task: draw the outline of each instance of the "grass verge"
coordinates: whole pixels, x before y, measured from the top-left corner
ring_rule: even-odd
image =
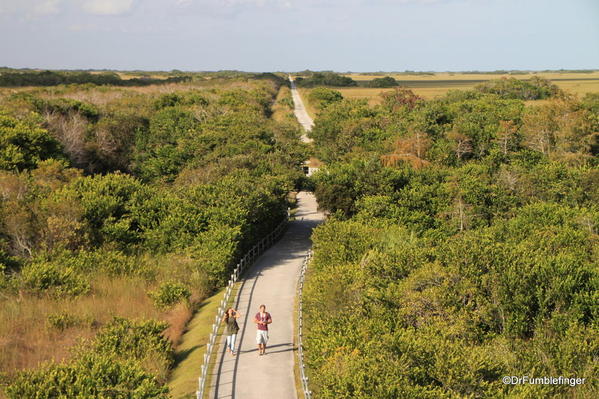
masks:
[[[170,376],[168,384],[173,399],[183,399],[194,398],[198,387],[198,379],[211,329],[219,304],[223,297],[226,289],[219,290],[219,292],[200,303],[195,314],[189,323],[187,330],[183,336],[175,354],[176,364]]]
[[[222,337],[224,329],[224,325],[222,322],[218,329],[217,333],[216,346],[209,361],[209,365],[207,373],[206,387],[203,398],[209,398],[210,390],[214,368],[216,364],[219,354],[221,347]],[[239,281],[233,285],[232,291],[229,300],[226,305],[226,308],[231,307],[237,308],[233,306],[236,302],[236,298],[238,294],[240,286],[240,282]],[[214,313],[216,315],[216,308]]]

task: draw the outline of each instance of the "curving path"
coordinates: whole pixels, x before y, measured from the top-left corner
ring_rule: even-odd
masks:
[[[310,236],[313,228],[323,221],[323,214],[317,211],[317,204],[313,194],[301,191],[298,195],[298,211],[283,237],[260,257],[254,265],[247,271],[236,298],[236,308],[242,314],[238,321],[241,330],[237,336],[237,347],[238,353],[236,358],[225,352],[224,336],[220,345],[216,364],[211,375],[210,398],[261,399],[265,398],[284,399],[297,399],[294,376],[294,308],[298,277],[304,255],[311,246]],[[255,339],[256,329],[253,320],[260,304],[265,304],[273,319],[273,323],[269,327],[269,339],[266,356],[258,356]]]

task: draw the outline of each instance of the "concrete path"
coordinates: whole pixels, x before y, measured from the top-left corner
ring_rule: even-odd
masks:
[[[294,377],[294,307],[298,277],[304,255],[311,246],[310,236],[313,228],[323,221],[323,214],[317,211],[317,203],[312,193],[300,192],[298,196],[298,211],[283,237],[272,247],[264,253],[246,273],[236,300],[236,309],[242,314],[238,321],[240,330],[237,336],[237,357],[225,352],[224,336],[220,345],[216,363],[211,377],[210,398],[255,399],[271,398],[278,399],[297,399]],[[265,304],[267,310],[272,316],[273,322],[269,327],[269,339],[266,356],[259,356],[255,340],[256,328],[253,319],[261,304]]]
[[[293,80],[290,75],[289,79],[291,84],[291,91],[294,104],[294,113],[299,122],[307,133],[310,131],[314,125],[312,118],[308,115],[300,95]],[[308,138],[306,134],[303,134],[300,139],[304,142],[309,143],[313,141],[312,139]]]

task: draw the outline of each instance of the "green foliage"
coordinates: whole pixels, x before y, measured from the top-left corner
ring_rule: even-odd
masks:
[[[318,87],[311,90],[308,96],[310,103],[315,105],[319,109],[325,108],[331,104],[342,100],[343,98],[342,94],[338,91],[324,87]]]
[[[62,312],[48,315],[46,319],[47,325],[52,328],[62,331],[66,330],[72,327],[79,325],[84,321],[78,317],[73,315],[66,312]]]
[[[367,86],[369,87],[376,88],[386,88],[395,87],[399,85],[399,84],[396,79],[390,76],[385,76],[385,77],[373,79],[367,82]]]
[[[47,293],[58,297],[67,296],[75,296],[87,293],[90,289],[90,284],[82,276],[77,274],[74,270],[68,267],[63,267],[57,264],[50,262],[33,262],[26,265],[23,269],[21,274],[22,284],[24,288],[38,294]]]
[[[534,76],[528,80],[521,80],[514,78],[505,78],[494,80],[479,84],[475,89],[485,93],[498,94],[501,98],[510,99],[533,100],[544,99],[558,95],[561,91],[557,86],[553,84],[548,80],[537,76]]]
[[[300,143],[297,125],[271,119],[271,106],[284,79],[276,75],[223,72],[191,89],[183,85],[168,94],[155,89],[139,91],[92,86],[60,87],[49,89],[33,88],[25,94],[6,96],[2,105],[18,119],[2,115],[2,134],[18,128],[20,136],[34,136],[31,154],[16,154],[8,171],[0,171],[0,290],[20,307],[17,295],[51,296],[45,299],[74,307],[87,292],[113,300],[123,294],[105,291],[104,284],[132,280],[147,287],[157,287],[151,294],[165,319],[171,313],[169,308],[180,301],[197,302],[224,285],[240,256],[281,222],[287,208],[287,194],[301,182],[301,163],[308,156],[307,147]],[[173,365],[172,344],[165,337],[166,322],[117,319],[101,330],[96,338],[78,348],[72,361],[45,366],[35,371],[19,373],[10,388],[11,397],[24,397],[39,390],[51,397],[121,397],[125,398],[166,397],[163,385]],[[59,310],[46,316],[43,326],[48,336],[64,332],[71,337],[97,330],[97,319]],[[44,154],[54,147],[35,137],[50,138],[50,134],[36,126],[43,126],[62,142],[72,164],[85,170],[69,168],[59,150]],[[168,329],[169,339],[177,339],[178,328]],[[84,97],[88,102],[72,100]]]
[[[159,97],[154,103],[154,107],[158,110],[169,107],[174,107],[180,105],[199,105],[204,107],[209,105],[210,101],[200,92],[190,91],[192,92],[181,92],[171,93],[165,94]]]
[[[92,235],[92,242],[98,245],[108,241],[119,243],[124,246],[136,243],[140,239],[133,221],[129,216],[129,208],[136,196],[143,192],[146,188],[143,184],[133,177],[119,173],[111,175],[88,177],[78,179],[57,194],[62,198],[74,198],[81,204],[83,211],[83,218],[90,228]]]
[[[65,84],[81,84],[90,83],[98,85],[137,86],[143,86],[155,84],[174,83],[190,80],[190,77],[181,76],[169,77],[165,79],[143,78],[134,78],[123,80],[118,74],[111,72],[97,74],[86,72],[71,72],[43,71],[39,72],[35,71],[21,71],[19,72],[3,72],[0,76],[0,86],[7,87],[32,86],[53,86]]]
[[[63,159],[60,143],[50,136],[47,131],[38,127],[27,124],[16,119],[0,113],[0,169],[19,171],[33,168],[41,161],[52,158]]]
[[[146,320],[134,321],[122,318],[114,318],[114,320],[103,328],[96,337],[92,345],[92,351],[100,355],[114,358],[134,360],[142,363],[147,360],[158,361],[163,369],[167,369],[174,363],[174,354],[172,344],[167,338],[163,336],[163,331],[168,327],[168,323],[154,320]]]
[[[330,72],[315,72],[306,78],[302,77],[299,77],[295,80],[298,86],[303,87],[328,86],[337,87],[344,87],[357,86],[357,82],[350,78],[336,73]]]
[[[366,397],[373,392],[380,392],[381,397],[395,397],[400,392],[418,392],[417,397],[448,397],[468,395],[487,397],[503,391],[502,375],[517,375],[551,361],[553,372],[563,375],[593,374],[593,352],[586,352],[574,362],[560,362],[560,355],[528,347],[540,348],[550,340],[558,340],[575,327],[593,335],[596,312],[593,298],[599,283],[592,232],[582,233],[576,226],[580,219],[580,210],[557,205],[547,206],[539,204],[523,208],[516,217],[491,227],[455,236],[437,245],[434,240],[415,237],[407,230],[384,224],[378,225],[369,219],[363,222],[334,220],[317,229],[313,235],[315,254],[304,297],[305,301],[308,363],[312,371],[311,382],[320,397]],[[551,397],[559,397],[561,391],[555,388],[546,394]],[[370,373],[359,379],[365,366]],[[585,392],[591,392],[597,387],[589,386]],[[518,347],[521,338],[529,340]],[[573,350],[562,348],[563,354]]]
[[[160,284],[158,288],[148,293],[154,302],[155,305],[160,309],[167,309],[183,301],[189,301],[191,294],[190,290],[184,285],[177,282],[167,281]]]
[[[334,164],[318,172],[313,179],[316,185],[315,194],[321,207],[331,212],[342,211],[344,215],[349,216],[356,212],[355,203],[361,197],[378,193],[382,194],[390,193],[399,188],[406,182],[406,174],[402,171],[390,168],[383,168],[377,160],[371,160],[365,161],[355,160],[350,163]]]
[[[594,99],[558,98],[542,105],[526,106],[520,99],[533,94],[530,83],[545,97],[545,82],[534,81],[496,87],[504,91],[493,94],[455,91],[439,99],[426,101],[400,89],[385,96],[380,107],[345,100],[331,105],[319,113],[312,135],[321,158],[328,163],[312,178],[319,205],[333,216],[313,233],[315,253],[304,290],[305,345],[311,388],[319,398],[366,398],[545,397],[596,397],[599,387],[591,377],[597,373],[599,277],[597,238],[599,219],[595,146]],[[558,385],[503,385],[502,375],[570,375],[587,378],[587,384],[574,388]]]
[[[92,104],[70,99],[63,98],[53,99],[45,99],[33,98],[32,100],[34,105],[38,112],[42,113],[45,112],[55,112],[61,114],[66,115],[72,112],[77,113],[91,120],[97,121],[99,117],[99,111],[97,107]]]
[[[377,112],[369,107],[366,101],[348,100],[334,102],[320,112],[310,136],[322,144],[317,147],[317,157],[323,161],[328,162],[342,158],[353,151],[360,149],[365,152],[382,150],[382,142],[390,136],[376,121]]]
[[[143,260],[133,255],[129,255],[121,251],[105,249],[100,249],[96,250],[81,250],[77,252],[69,251],[57,252],[54,254],[55,260],[79,273],[92,275],[102,273],[112,277],[121,276],[140,276],[148,278],[153,277],[154,271]]]
[[[98,354],[88,354],[69,364],[50,364],[38,370],[21,372],[6,390],[9,399],[35,398],[45,399],[64,398],[83,399],[93,398],[100,399],[104,398],[127,399],[168,399],[168,388],[157,380],[133,361],[116,359]]]

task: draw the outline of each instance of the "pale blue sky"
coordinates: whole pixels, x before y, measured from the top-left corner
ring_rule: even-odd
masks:
[[[0,0],[0,66],[54,68],[93,68],[167,70],[173,69],[194,70],[237,69],[251,71],[294,71],[306,69],[318,70],[357,71],[541,69],[570,69],[599,68],[599,0],[177,0]]]

